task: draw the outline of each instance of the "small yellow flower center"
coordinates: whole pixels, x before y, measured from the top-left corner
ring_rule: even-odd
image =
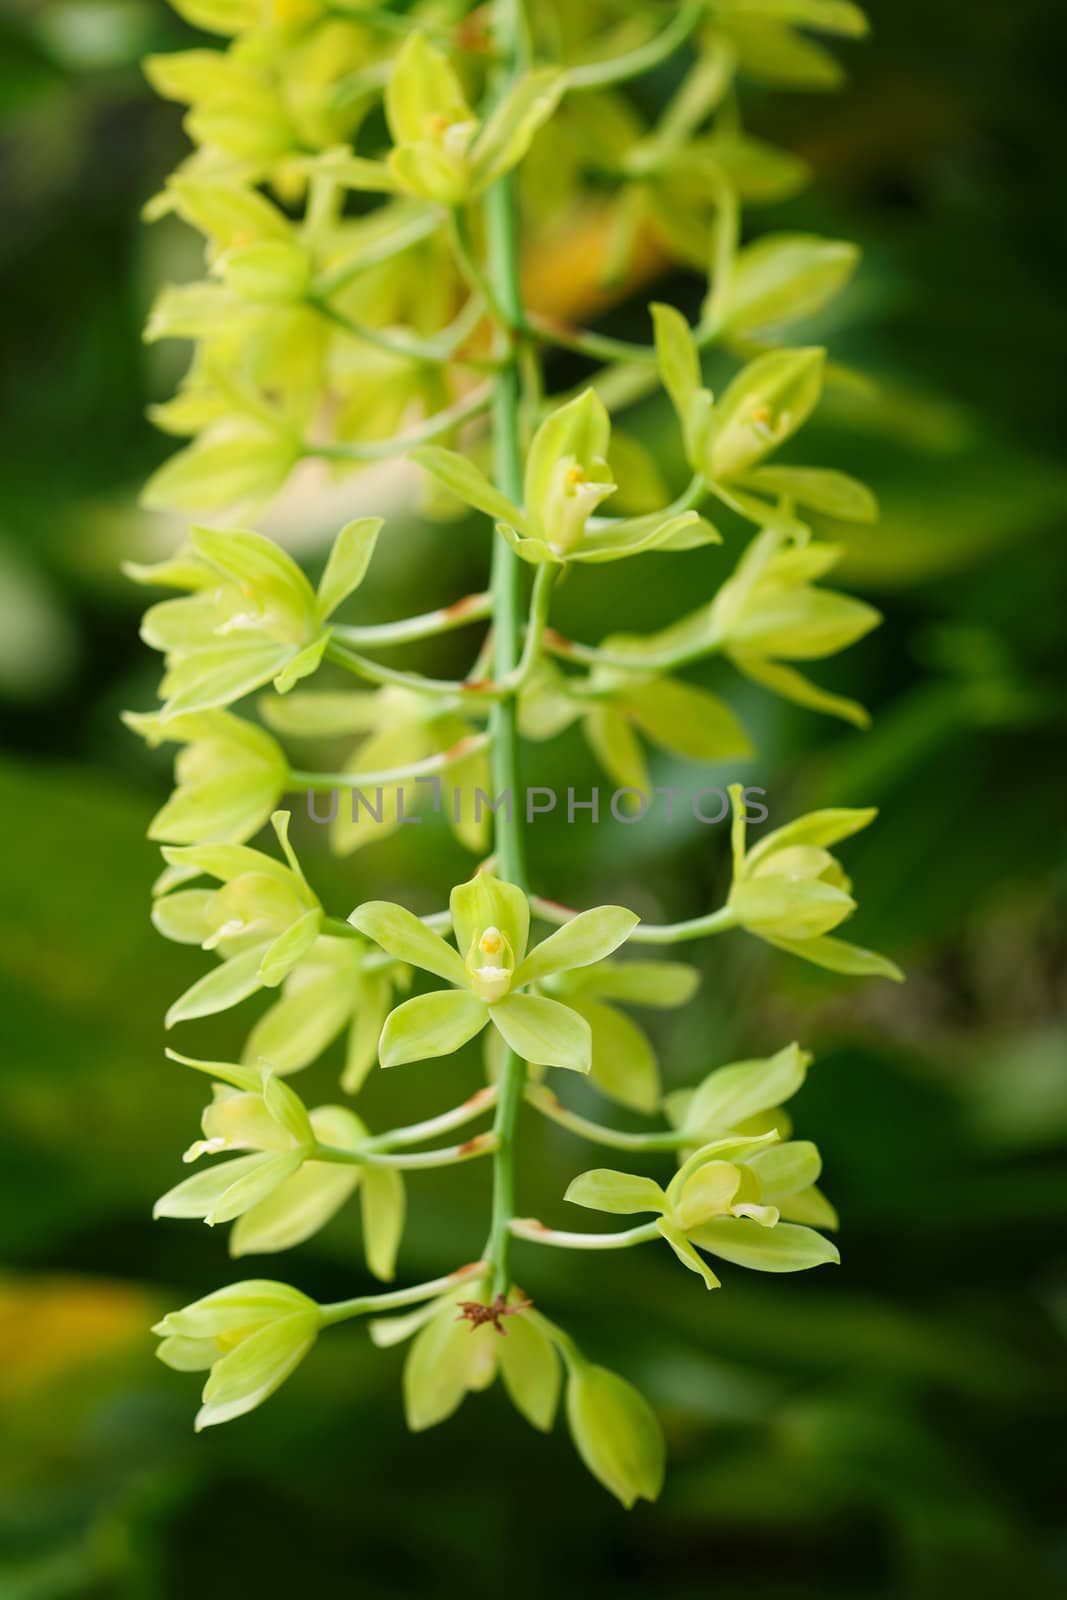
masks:
[[[579,466],[575,465],[568,469],[566,475],[566,481],[569,486],[575,487],[587,481],[587,473]]]
[[[504,946],[504,939],[497,927],[490,927],[483,932],[479,940],[479,949],[483,955],[492,957],[500,953]]]

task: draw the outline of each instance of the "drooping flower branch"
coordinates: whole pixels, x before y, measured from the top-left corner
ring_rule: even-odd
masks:
[[[431,1427],[497,1375],[533,1426],[551,1428],[565,1377],[567,1422],[586,1466],[627,1505],[659,1493],[664,1446],[653,1412],[629,1383],[591,1362],[512,1277],[513,1243],[600,1251],[660,1240],[710,1289],[720,1284],[707,1259],[779,1273],[837,1260],[815,1146],[791,1138],[782,1107],[802,1083],[810,1058],[798,1048],[713,1070],[695,1090],[662,1097],[653,1045],[621,1006],[679,1007],[692,997],[698,975],[680,962],[615,959],[626,943],[671,944],[737,929],[836,972],[899,977],[890,961],[835,937],[856,904],[831,847],[872,821],[871,811],[818,811],[748,843],[743,792],[734,787],[733,880],[725,904],[690,922],[648,927],[622,906],[570,911],[563,886],[527,880],[518,749],[580,723],[599,762],[624,789],[648,788],[644,739],[692,762],[747,756],[752,746],[732,707],[680,674],[716,652],[759,685],[803,707],[863,724],[863,708],[811,682],[795,664],[832,656],[877,624],[871,607],[820,585],[839,553],[815,526],[877,515],[871,491],[838,471],[776,460],[817,406],[827,374],[823,350],[787,344],[790,325],[816,311],[847,282],[857,257],[850,244],[791,232],[740,243],[740,210],[800,188],[804,165],[741,129],[737,88],[746,76],[822,88],[839,70],[814,33],[861,35],[864,18],[848,0],[711,0],[617,9],[589,0],[542,4],[328,6],[320,0],[174,0],[187,20],[230,41],[149,61],[158,92],[185,105],[193,150],[148,211],[177,214],[206,237],[207,276],[159,295],[147,337],[193,340],[194,356],[176,397],[153,411],[158,426],[188,442],[150,480],[147,505],[223,519],[226,527],[195,526],[174,557],[130,575],[182,593],[147,610],[142,635],[165,659],[160,709],[126,719],[146,740],[179,744],[175,792],[151,825],[165,858],[152,917],[161,932],[217,958],[167,1014],[175,1027],[271,992],[239,1064],[174,1056],[214,1082],[190,1161],[219,1158],[167,1191],[156,1213],[230,1223],[233,1256],[294,1248],[359,1194],[368,1270],[390,1281],[404,1233],[404,1172],[486,1158],[493,1173],[483,1259],[430,1282],[322,1306],[274,1280],[238,1283],[163,1319],[160,1358],[180,1370],[208,1370],[200,1427],[256,1407],[294,1370],[325,1327],[364,1315],[377,1345],[411,1339],[403,1392],[410,1427]],[[355,519],[339,532],[317,586],[271,538],[228,526],[275,495],[306,460],[344,477],[394,455],[412,459],[435,503],[488,518],[493,551],[485,589],[407,619],[367,619],[353,602],[373,559],[382,519]],[[389,786],[386,810],[333,814],[331,844],[346,854],[400,826],[422,783],[441,778],[494,796],[487,814],[450,814],[459,840],[486,863],[429,919],[386,901],[339,908],[311,887],[289,839],[285,793]],[[580,642],[551,627],[554,590],[567,569],[688,551],[718,543],[722,516],[756,531],[717,591],[660,633]],[[695,326],[673,306],[654,302],[645,344],[573,324],[527,290],[521,266],[563,222],[590,227],[598,292],[609,296],[670,261],[706,275],[707,295]],[[344,1036],[343,1093],[356,1094],[370,1070],[450,1054],[483,1034],[493,1079],[461,1105],[376,1134],[346,1105],[307,1106],[286,1081]],[[623,1151],[674,1153],[682,1164],[666,1185],[609,1168],[584,1172],[563,1197],[579,1207],[650,1218],[611,1233],[572,1232],[519,1214],[523,1105],[579,1137]],[[673,406],[690,480],[672,497],[658,466],[617,419],[660,384]],[[465,678],[438,680],[379,659],[394,647],[489,623]],[[666,1124],[626,1133],[571,1111],[542,1077],[559,1068],[588,1075],[603,1095]],[[657,126],[646,123],[626,85],[676,57],[681,79]],[[598,366],[577,393],[547,394],[543,356],[558,346]],[[324,738],[352,741],[342,771],[309,771],[288,747]],[[704,381],[708,350],[737,368],[719,396]],[[270,818],[282,854],[248,844]],[[457,1143],[436,1143],[492,1113],[492,1124]],[[440,985],[407,997],[416,969]],[[557,927],[531,941],[532,919]]]

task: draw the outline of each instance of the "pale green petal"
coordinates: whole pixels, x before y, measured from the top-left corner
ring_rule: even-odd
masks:
[[[262,987],[259,970],[266,945],[257,945],[229,959],[197,981],[171,1006],[166,1015],[165,1026],[169,1028],[180,1022],[221,1012],[239,1003]]]
[[[591,1035],[589,1024],[574,1011],[558,1002],[538,996],[511,994],[489,1007],[489,1014],[510,1048],[525,1061],[533,1065],[555,1066],[587,1073],[591,1066]]]
[[[350,914],[349,922],[389,954],[457,985],[466,987],[469,981],[466,969],[460,955],[438,935],[426,927],[406,908],[384,901],[373,901],[363,904]]]
[[[550,1339],[533,1320],[521,1313],[504,1319],[505,1336],[499,1340],[496,1356],[504,1386],[517,1410],[536,1428],[543,1432],[551,1431],[558,1403],[562,1378],[560,1360]]]
[[[591,1080],[601,1092],[622,1104],[647,1114],[655,1111],[659,1104],[660,1092],[658,1065],[650,1041],[639,1027],[615,1008],[580,993],[566,996],[566,1004],[584,1018],[590,1026],[592,1038]]]
[[[706,1288],[712,1290],[721,1286],[720,1281],[689,1241],[682,1230],[666,1219],[662,1218],[657,1222],[658,1229],[677,1257],[687,1269],[700,1276]]]
[[[629,1174],[610,1169],[593,1169],[577,1176],[570,1184],[564,1196],[566,1201],[606,1213],[624,1215],[646,1212],[662,1213],[665,1205],[665,1195],[661,1187],[651,1178]]]
[[[272,1394],[293,1371],[314,1344],[320,1325],[319,1311],[316,1307],[313,1311],[300,1311],[271,1323],[252,1334],[214,1366],[203,1393],[203,1404],[196,1420],[197,1430],[226,1421],[254,1409]]]
[[[654,1502],[662,1487],[665,1465],[665,1444],[660,1426],[648,1403],[633,1386],[609,1370],[583,1362],[571,1366],[567,1388],[566,1403],[568,1425],[577,1450],[589,1471],[628,1509],[641,1497]]]
[[[368,1165],[364,1170],[361,1193],[364,1251],[369,1270],[380,1280],[388,1282],[394,1278],[396,1259],[403,1232],[405,1216],[405,1189],[401,1173],[393,1169]]]
[[[416,997],[405,1002],[390,1014],[382,1031],[379,1048],[381,1064],[385,1067],[452,1054],[480,1032],[489,1020],[489,1012],[484,1001],[467,991],[450,990]]]
[[[633,912],[619,906],[603,906],[579,914],[535,947],[520,965],[513,979],[516,985],[538,982],[560,971],[591,965],[610,955],[623,944],[640,920]]]
[[[383,519],[370,517],[348,523],[336,537],[317,591],[317,605],[320,619],[326,619],[362,583],[372,558],[379,533],[384,524]]]
[[[767,936],[767,941],[777,948],[832,971],[852,976],[867,977],[871,976],[884,977],[896,982],[903,982],[906,976],[897,965],[887,958],[875,952],[835,938],[821,937],[806,939],[789,939],[777,935]]]
[[[722,1218],[695,1228],[690,1236],[693,1243],[737,1265],[760,1271],[783,1273],[805,1270],[826,1263],[837,1263],[840,1258],[836,1246],[811,1229],[787,1223],[766,1229],[748,1218]]]

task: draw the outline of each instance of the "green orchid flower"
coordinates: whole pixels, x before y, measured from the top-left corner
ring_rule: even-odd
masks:
[[[388,1016],[380,1039],[380,1060],[384,1067],[453,1053],[491,1023],[509,1049],[533,1065],[562,1067],[587,1073],[591,1068],[592,1044],[590,1024],[573,1009],[544,995],[522,991],[568,969],[590,965],[609,955],[623,943],[639,919],[624,907],[604,906],[581,914],[527,953],[530,913],[527,896],[515,886],[482,872],[452,891],[450,909],[457,950],[405,909],[387,902],[370,902],[353,911],[349,922],[393,956],[447,980],[455,988],[409,999]]]
[[[312,1348],[323,1322],[317,1303],[287,1285],[269,1280],[248,1280],[222,1289],[164,1317],[152,1330],[163,1339],[156,1355],[167,1365],[178,1371],[210,1370],[195,1424],[197,1431],[232,1419],[256,1408],[280,1387]]]
[[[772,1056],[736,1062],[712,1070],[697,1088],[677,1091],[665,1097],[664,1109],[670,1122],[688,1137],[683,1159],[711,1141],[737,1135],[751,1137],[775,1135],[780,1142],[749,1159],[759,1172],[782,1162],[779,1151],[791,1148],[792,1121],[782,1106],[803,1086],[812,1057],[794,1042]],[[835,1209],[810,1176],[810,1170],[799,1172],[806,1182],[786,1191],[778,1181],[773,1198],[783,1220],[832,1231],[839,1226]]]
[[[694,511],[648,516],[599,525],[590,522],[595,509],[617,488],[607,458],[611,429],[610,416],[596,392],[590,389],[549,413],[533,436],[525,467],[523,509],[497,490],[471,460],[440,447],[427,445],[411,453],[414,459],[465,503],[493,518],[499,532],[523,560],[535,565],[614,561],[651,549],[684,550],[719,541],[720,535]]]
[[[288,838],[289,812],[277,812],[270,818],[289,865],[246,846],[221,844],[163,847],[169,869],[158,882],[152,922],[163,935],[179,943],[197,944],[222,955],[222,965],[193,984],[167,1012],[167,1025],[224,1011],[261,989],[277,987],[309,953],[321,934],[324,916],[322,906],[308,885]],[[178,887],[201,875],[216,878],[222,887],[215,889]]]
[[[776,1133],[752,1137],[729,1137],[709,1143],[688,1158],[665,1190],[650,1178],[597,1168],[575,1178],[564,1195],[572,1203],[615,1215],[656,1212],[656,1229],[685,1266],[701,1278],[708,1290],[721,1284],[699,1251],[760,1271],[793,1272],[840,1259],[836,1247],[810,1228],[782,1222],[778,1201],[813,1185],[822,1166],[815,1146],[805,1142],[777,1143]]]
[[[319,667],[329,636],[328,617],[363,582],[383,520],[369,517],[348,524],[336,538],[318,587],[314,590],[296,563],[272,541],[256,533],[194,529],[188,550],[154,568],[127,568],[137,580],[175,585],[193,591],[184,598],[160,602],[146,612],[141,632],[147,644],[166,654],[161,720],[225,706],[272,681],[280,694]]]
[[[157,714],[123,713],[123,721],[152,747],[169,740],[184,745],[175,762],[175,792],[150,823],[148,837],[168,844],[243,843],[258,832],[276,808],[289,780],[289,764],[282,750],[268,732],[224,710],[212,710],[164,719]]]
[[[515,81],[484,124],[470,107],[448,59],[416,31],[408,36],[393,66],[385,92],[385,114],[395,145],[388,158],[388,174],[401,191],[453,208],[477,196],[524,158],[536,132],[554,112],[567,82],[563,71],[547,68],[530,71]]]
[[[875,809],[830,809],[811,813],[763,836],[756,845],[746,849],[746,819],[741,785],[729,788],[733,809],[732,837],[733,881],[726,905],[734,923],[772,945],[833,971],[860,976],[882,976],[901,982],[904,974],[887,958],[828,935],[856,910],[849,879],[827,847],[866,828],[877,814]]]
[[[341,1106],[321,1106],[308,1111],[300,1099],[262,1059],[256,1067],[196,1060],[169,1052],[170,1057],[213,1077],[213,1099],[202,1116],[202,1137],[184,1155],[187,1162],[223,1153],[252,1152],[215,1164],[180,1183],[156,1201],[154,1217],[201,1219],[212,1225],[235,1220],[230,1237],[230,1256],[274,1252],[294,1247],[316,1234],[359,1189],[362,1203],[364,1243],[369,1270],[384,1281],[392,1279],[404,1218],[404,1191],[401,1173],[389,1168],[315,1160],[318,1146],[356,1153],[370,1133],[356,1114]]]

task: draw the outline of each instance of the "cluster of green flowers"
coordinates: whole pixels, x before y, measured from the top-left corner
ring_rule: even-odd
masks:
[[[388,456],[412,458],[437,510],[481,512],[496,529],[490,589],[398,623],[341,621],[372,563],[382,520],[362,517],[339,532],[316,587],[281,546],[258,532],[196,525],[173,557],[130,575],[181,593],[147,610],[142,637],[164,660],[160,710],[126,718],[149,743],[178,743],[175,791],[150,826],[165,855],[152,918],[165,937],[203,948],[215,961],[169,1009],[168,1027],[209,1017],[272,990],[237,1063],[174,1056],[214,1084],[189,1161],[219,1157],[161,1197],[158,1216],[230,1223],[233,1256],[289,1250],[317,1233],[358,1191],[368,1271],[389,1283],[403,1242],[405,1172],[487,1157],[494,1165],[493,1208],[484,1258],[430,1282],[323,1305],[281,1282],[240,1282],[162,1319],[160,1357],[174,1368],[208,1371],[199,1427],[255,1408],[291,1374],[325,1327],[363,1315],[378,1346],[410,1339],[403,1393],[410,1427],[431,1427],[499,1373],[518,1410],[537,1428],[551,1428],[565,1379],[567,1423],[586,1466],[627,1505],[659,1493],[663,1440],[649,1405],[625,1380],[593,1364],[513,1281],[511,1242],[596,1251],[660,1240],[711,1290],[720,1283],[708,1260],[782,1273],[837,1260],[815,1146],[793,1139],[784,1104],[802,1084],[810,1059],[797,1047],[714,1070],[696,1090],[664,1096],[653,1042],[620,1006],[677,1007],[692,998],[698,973],[680,962],[615,958],[623,945],[674,943],[734,929],[841,974],[900,976],[886,958],[832,936],[856,906],[831,847],[870,823],[872,811],[817,811],[748,844],[741,787],[733,787],[733,880],[723,905],[687,923],[649,927],[620,905],[578,913],[528,892],[519,819],[497,809],[492,855],[433,917],[381,900],[331,911],[310,885],[289,839],[288,791],[388,785],[394,797],[380,820],[336,815],[330,841],[345,854],[396,828],[423,778],[513,786],[518,735],[544,741],[579,721],[600,763],[624,787],[649,788],[644,739],[691,762],[746,756],[752,747],[731,706],[678,674],[712,652],[785,699],[862,724],[862,708],[813,684],[792,664],[832,656],[877,624],[871,607],[818,585],[839,554],[822,523],[875,517],[870,490],[839,472],[771,461],[820,401],[825,352],[785,345],[790,325],[823,307],[856,265],[851,245],[793,233],[739,244],[739,206],[787,194],[804,180],[802,164],[739,129],[737,80],[825,88],[839,69],[812,32],[861,34],[863,17],[847,0],[706,0],[618,9],[596,0],[471,8],[460,0],[420,0],[403,11],[361,0],[174,0],[186,20],[231,42],[150,60],[153,86],[186,105],[194,150],[149,210],[176,213],[206,235],[208,277],[161,293],[147,335],[193,340],[195,354],[177,397],[153,413],[161,427],[190,441],[149,482],[147,504],[212,517],[255,513],[308,457],[346,473]],[[549,627],[553,588],[567,569],[720,543],[710,504],[751,540],[718,592],[662,632],[582,644]],[[598,295],[672,260],[709,275],[698,324],[656,303],[647,346],[605,337],[522,299],[518,219],[535,241],[592,228]],[[677,1154],[670,1182],[599,1168],[576,1177],[564,1199],[605,1213],[652,1215],[624,1232],[572,1233],[515,1214],[516,1123],[523,1103],[572,1132],[616,1149]],[[345,1036],[341,1091],[355,1095],[371,1071],[451,1054],[481,1034],[488,1080],[460,1106],[376,1135],[347,1105],[307,1106],[288,1081]],[[661,383],[672,401],[691,479],[677,496],[613,415]],[[465,679],[450,682],[388,667],[380,652],[485,620],[493,624]],[[557,1069],[584,1074],[608,1100],[664,1120],[648,1133],[623,1133],[570,1111],[543,1079]],[[687,68],[659,125],[646,126],[625,85],[681,51]],[[538,357],[553,344],[605,364],[578,393],[544,397]],[[297,739],[345,741],[340,772],[300,771],[286,749]],[[485,822],[455,815],[456,836],[479,858],[491,847]],[[704,384],[704,351],[738,367],[719,396]],[[492,1127],[452,1145],[433,1142],[492,1112]],[[248,843],[271,821],[282,856]],[[417,971],[443,984],[409,996]],[[491,410],[492,471],[479,419]],[[531,945],[531,920],[559,925]]]

